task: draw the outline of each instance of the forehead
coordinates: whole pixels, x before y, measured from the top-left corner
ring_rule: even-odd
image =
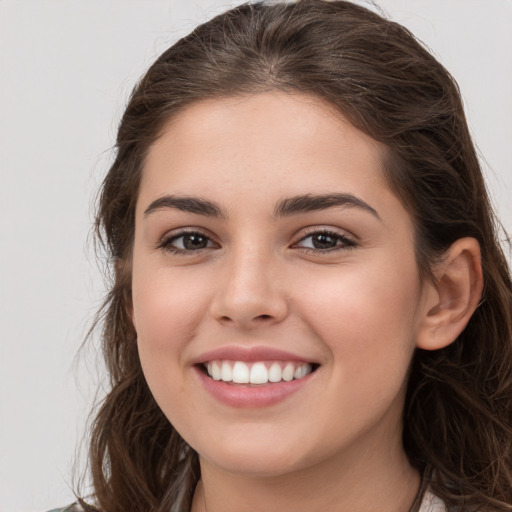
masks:
[[[341,192],[356,192],[371,195],[389,192],[383,170],[385,147],[353,126],[335,108],[309,95],[273,92],[248,96],[234,97],[196,102],[189,106],[168,122],[160,136],[150,149],[145,163],[140,194],[149,198],[167,193],[239,196],[245,194],[252,197],[287,196],[312,192],[331,193],[335,187]]]

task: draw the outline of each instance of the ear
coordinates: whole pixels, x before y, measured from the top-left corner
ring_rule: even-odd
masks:
[[[446,252],[441,262],[436,265],[434,269],[435,282],[425,284],[428,288],[426,295],[425,313],[422,318],[417,341],[417,347],[426,350],[435,350],[446,347],[456,339],[466,326],[469,320],[479,304],[483,287],[480,247],[476,239],[472,238],[463,238],[456,241]]]

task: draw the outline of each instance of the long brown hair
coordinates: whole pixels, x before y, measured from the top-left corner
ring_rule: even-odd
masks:
[[[417,262],[423,279],[430,279],[431,264],[459,237],[475,237],[481,245],[485,286],[482,301],[465,330],[448,348],[430,352],[417,350],[412,364],[404,414],[403,444],[412,464],[425,473],[435,494],[456,510],[512,510],[512,287],[509,269],[498,241],[498,225],[492,213],[478,161],[467,126],[457,85],[447,71],[429,54],[407,29],[349,1],[300,0],[294,3],[256,3],[239,6],[198,27],[162,54],[134,89],[118,130],[116,158],[102,186],[96,224],[97,232],[109,256],[113,270],[109,293],[99,319],[103,328],[103,349],[112,385],[94,421],[90,450],[90,464],[94,491],[91,498],[97,508],[105,512],[188,510],[199,475],[198,457],[174,429],[157,406],[144,379],[137,351],[136,335],[128,313],[130,294],[130,262],[134,231],[134,211],[147,150],[158,137],[164,124],[186,106],[200,99],[259,93],[268,89],[314,95],[344,114],[356,127],[387,146],[390,154],[384,165],[389,183],[414,219]]]

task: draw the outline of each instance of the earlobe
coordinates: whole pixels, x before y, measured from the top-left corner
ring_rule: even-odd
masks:
[[[483,287],[480,247],[476,239],[467,237],[457,240],[447,251],[442,260],[434,269],[435,282],[427,284],[430,288],[423,315],[417,341],[417,347],[426,350],[435,350],[446,347],[456,339],[466,326],[479,303]]]

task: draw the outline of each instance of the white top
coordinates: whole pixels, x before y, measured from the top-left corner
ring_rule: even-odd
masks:
[[[447,510],[443,501],[428,490],[427,489],[424,496],[420,507],[419,512],[446,512]]]

